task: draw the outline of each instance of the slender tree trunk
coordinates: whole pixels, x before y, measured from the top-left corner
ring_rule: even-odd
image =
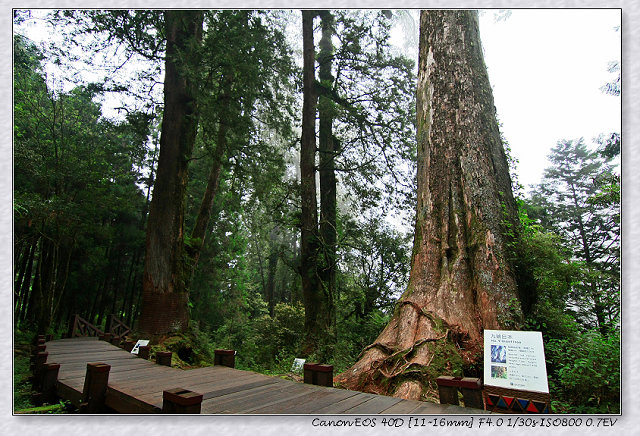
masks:
[[[267,280],[265,288],[265,298],[267,301],[270,316],[274,318],[275,310],[275,289],[277,266],[279,254],[279,245],[278,240],[279,228],[277,225],[271,230],[270,234],[269,255],[267,269]]]
[[[318,110],[319,118],[319,149],[320,214],[319,229],[321,246],[322,260],[319,276],[326,303],[325,309],[326,313],[322,313],[327,343],[332,344],[336,342],[336,315],[335,306],[336,280],[336,261],[337,241],[336,218],[337,202],[336,198],[335,151],[335,143],[332,129],[334,114],[334,102],[327,96],[322,94],[319,98]],[[322,11],[321,16],[322,36],[319,42],[320,51],[318,55],[319,69],[318,77],[321,83],[330,89],[333,87],[332,65],[333,47],[331,40],[334,33],[334,17],[329,11]]]
[[[20,304],[21,298],[21,292],[22,284],[24,280],[30,254],[32,249],[31,244],[21,244],[20,248],[14,245],[14,249],[21,252],[19,255],[15,253],[14,260],[14,264],[16,267],[14,278],[14,283],[13,290],[14,296],[13,300],[14,304],[14,313],[16,312]]]
[[[51,287],[54,282],[54,271],[55,265],[54,244],[50,239],[43,238],[38,262],[38,266],[35,297],[34,313],[37,326],[37,331],[40,335],[46,333],[50,323],[49,314],[49,303],[51,291]]]
[[[123,256],[118,256],[117,264],[116,269],[112,276],[111,282],[112,296],[111,308],[110,313],[112,314],[116,314],[117,301],[119,293],[118,291],[122,284],[120,277],[121,277],[122,266]]]
[[[18,288],[19,300],[17,303],[15,321],[22,320],[31,291],[32,271],[38,240],[38,238],[34,237],[28,246],[28,250],[27,262],[23,269],[23,277],[20,278],[16,284]]]
[[[212,158],[212,164],[208,178],[207,184],[191,236],[193,245],[188,249],[191,260],[191,270],[189,276],[191,277],[196,269],[199,258],[206,236],[206,231],[208,227],[215,198],[218,191],[221,175],[222,165],[224,156],[227,150],[227,133],[229,129],[231,121],[228,113],[223,110],[218,118],[218,128],[216,140],[216,146]],[[233,72],[226,72],[223,79],[223,88],[219,98],[221,107],[225,108],[229,106],[230,98],[227,90],[232,84],[231,78]]]
[[[507,164],[498,129],[491,89],[483,59],[476,12],[456,10],[452,11],[421,11],[421,22],[417,109],[418,121],[418,141],[417,208],[412,265],[408,287],[402,296],[389,323],[373,344],[364,350],[359,361],[350,369],[339,375],[338,380],[348,388],[388,394],[398,397],[420,399],[432,387],[435,376],[449,374],[462,375],[463,371],[482,361],[483,330],[516,327],[521,316],[516,280],[508,259],[505,221],[515,223],[516,216]]]
[[[301,351],[306,357],[314,353],[319,360],[326,360],[332,355],[333,331],[332,316],[334,312],[329,292],[323,285],[318,267],[320,244],[318,228],[318,220],[316,190],[316,141],[315,130],[316,110],[318,97],[315,88],[315,48],[313,38],[313,20],[318,12],[305,10],[302,14],[303,22],[303,113],[300,164],[302,209],[301,214],[301,276],[305,316],[305,334]]]
[[[133,302],[134,295],[134,291],[137,287],[138,283],[136,279],[138,276],[137,271],[141,256],[140,252],[137,248],[132,258],[131,262],[127,281],[125,298],[123,300],[120,310],[120,315],[121,319],[125,319],[125,315],[129,315],[128,309],[132,306]]]
[[[39,306],[38,300],[40,292],[39,284],[40,280],[40,263],[42,260],[42,254],[41,256],[44,238],[39,238],[36,248],[35,270],[33,273],[33,279],[30,293],[29,294],[28,304],[23,316],[23,321],[34,321],[36,318],[36,314]]]
[[[198,122],[196,99],[198,82],[197,72],[198,60],[198,47],[202,39],[203,12],[190,10],[170,10],[165,12],[165,29],[167,41],[165,67],[164,96],[164,108],[158,164],[147,226],[146,254],[144,264],[142,302],[139,328],[142,332],[153,335],[188,328],[188,292],[185,286],[186,276],[183,227],[188,163],[195,141]]]

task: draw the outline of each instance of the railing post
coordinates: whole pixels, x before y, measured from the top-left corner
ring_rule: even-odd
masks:
[[[48,353],[44,351],[41,351],[36,353],[34,360],[33,372],[37,375],[47,361]]]
[[[303,367],[304,375],[304,383],[322,386],[331,387],[333,386],[333,366],[331,365],[312,363],[305,363]]]
[[[482,384],[480,378],[462,378],[462,384],[460,388],[462,392],[464,404],[465,407],[481,409],[484,409],[484,404],[482,392]]]
[[[112,327],[115,316],[114,314],[110,314],[107,318],[105,324],[105,333],[112,333]]]
[[[169,351],[165,352],[160,351],[156,352],[156,363],[160,365],[169,366],[170,368],[171,364],[172,352]]]
[[[203,395],[183,388],[176,388],[163,391],[163,403],[162,412],[168,414],[200,414]]]
[[[36,359],[36,357],[38,354],[46,351],[46,344],[45,346],[43,341],[42,343],[38,343],[38,345],[33,346],[30,361],[32,369],[32,370],[36,367],[34,366]]]
[[[219,349],[214,351],[214,365],[219,365],[226,366],[231,368],[235,368],[235,354],[236,354],[235,350],[225,350]]]
[[[56,398],[57,381],[60,367],[60,364],[54,363],[48,363],[43,366],[41,378],[42,401],[49,403],[53,403]]]
[[[75,314],[77,315],[73,315],[70,322],[69,329],[67,337],[72,338],[74,337],[78,322],[79,316],[79,315]]]
[[[138,350],[138,357],[148,360],[150,356],[150,346],[148,345],[144,346],[140,346]]]
[[[439,376],[436,380],[438,386],[440,403],[443,404],[459,405],[458,390],[454,383],[455,378],[450,376]]]
[[[31,366],[32,374],[31,381],[33,389],[38,392],[42,391],[43,380],[44,376],[44,369],[46,366],[46,361],[48,357],[48,352],[38,352],[33,356],[33,361]],[[34,404],[41,404],[41,394],[38,393],[33,396]]]
[[[313,369],[313,364],[305,363],[303,366],[303,382],[306,384],[314,384],[314,377],[315,373]]]
[[[104,411],[105,396],[108,383],[109,374],[111,366],[104,363],[88,363],[86,373],[82,397],[82,402],[81,411],[87,413],[98,413]]]
[[[464,406],[470,408],[484,409],[484,404],[482,392],[482,384],[480,378],[468,378],[445,376],[439,376],[436,381],[438,385],[440,401],[441,404],[450,404],[459,405],[459,397],[458,392],[461,391],[463,396]]]
[[[333,365],[321,364],[316,367],[316,371],[317,385],[329,387],[333,387]]]

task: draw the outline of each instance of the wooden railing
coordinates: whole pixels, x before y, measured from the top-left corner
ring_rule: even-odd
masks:
[[[131,328],[126,325],[113,314],[109,316],[107,325],[106,330],[111,333],[112,337],[121,338],[125,337],[127,335],[131,332]]]
[[[78,315],[77,314],[72,317],[70,324],[70,327],[68,337],[90,336],[99,336],[105,334],[101,330]]]

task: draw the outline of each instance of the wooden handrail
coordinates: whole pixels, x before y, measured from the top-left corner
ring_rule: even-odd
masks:
[[[95,326],[76,314],[72,317],[72,321],[70,325],[69,337],[90,336],[99,336],[105,333],[99,329]]]
[[[131,332],[131,329],[120,320],[113,314],[110,317],[108,327],[108,332],[112,334],[114,338],[115,337],[121,338],[127,335]]]

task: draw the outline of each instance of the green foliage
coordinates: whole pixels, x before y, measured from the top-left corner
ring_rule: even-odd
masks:
[[[545,342],[545,353],[552,405],[555,412],[583,413],[618,413],[620,389],[620,344],[619,331],[614,327],[604,336],[600,331],[587,329],[588,321],[580,317],[580,310],[576,310],[576,303],[571,303],[576,287],[585,281],[584,275],[589,273],[583,262],[572,260],[572,254],[557,234],[546,232],[529,218],[525,210],[521,210],[520,215],[524,230],[522,241],[523,253],[533,269],[537,298],[527,320],[526,330],[541,331]],[[615,301],[609,301],[610,306],[615,307]]]
[[[620,413],[620,338],[618,334],[603,336],[598,332],[587,332],[568,337],[548,340],[545,344],[545,352],[550,372],[550,389],[553,401],[552,406],[555,411],[577,413]]]
[[[587,329],[598,328],[603,335],[617,327],[619,311],[620,236],[619,205],[615,198],[615,187],[606,194],[606,185],[614,185],[617,178],[608,157],[604,158],[587,148],[582,140],[574,141],[560,141],[549,157],[552,165],[546,169],[544,179],[532,196],[528,210],[530,216],[538,220],[544,230],[558,235],[565,249],[570,255],[574,269],[567,302],[573,309],[575,318]]]
[[[125,262],[131,262],[132,272],[136,251],[140,253],[144,237],[140,227],[145,203],[142,193],[136,184],[142,177],[142,168],[146,153],[146,138],[150,119],[144,115],[131,113],[127,121],[112,122],[102,118],[100,106],[93,101],[98,96],[92,86],[79,86],[67,92],[49,90],[40,64],[45,58],[25,37],[16,36],[14,41],[18,62],[14,66],[15,75],[14,88],[14,208],[15,248],[21,262],[16,284],[17,293],[20,297],[16,315],[19,320],[37,322],[38,330],[56,329],[55,322],[82,308],[84,316],[91,317],[85,311],[95,305],[95,295],[101,292],[113,294],[103,300],[103,314],[109,301],[112,311],[124,306],[123,293],[117,294]],[[27,266],[37,264],[37,270]],[[38,294],[34,300],[31,293]]]
[[[327,363],[334,364],[334,371],[336,374],[349,368],[358,358],[364,348],[374,342],[377,337],[390,320],[390,314],[378,310],[374,310],[361,318],[352,316],[345,318],[339,318],[338,325],[338,338],[335,350],[333,361]],[[337,307],[341,308],[340,303]]]
[[[402,216],[402,210],[412,210],[415,194],[415,169],[416,153],[415,130],[415,79],[412,61],[395,53],[390,44],[391,20],[381,11],[333,10],[335,25],[333,64],[334,79],[331,90],[324,90],[337,104],[333,132],[337,145],[335,164],[348,201],[354,209],[363,212],[385,208],[385,215],[393,211]]]
[[[299,350],[304,329],[304,309],[302,305],[291,305],[284,303],[280,303],[275,306],[275,313],[273,319],[266,315],[257,321],[257,332],[261,348],[260,352],[262,358],[260,363],[267,369],[278,372],[288,372]]]
[[[14,392],[13,396],[14,404],[14,410],[18,410],[27,409],[33,407],[31,400],[32,393],[31,384],[28,380],[30,376],[30,345],[32,337],[26,331],[16,330],[14,333],[14,338],[13,373],[13,386]]]
[[[236,366],[241,369],[248,369],[271,373],[284,373],[288,372],[298,351],[301,342],[304,324],[304,308],[300,305],[291,305],[284,303],[276,304],[274,319],[266,313],[266,306],[257,294],[253,303],[261,309],[249,317],[244,317],[242,323],[238,323],[238,318],[229,318],[212,336],[220,339],[215,341],[216,347],[221,347],[234,349],[238,352]]]

